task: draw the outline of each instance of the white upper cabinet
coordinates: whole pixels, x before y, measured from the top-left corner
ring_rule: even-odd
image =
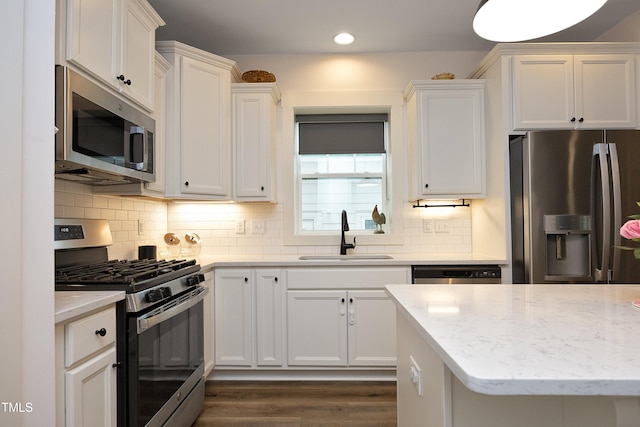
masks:
[[[410,187],[410,200],[433,199],[483,198],[485,194],[485,123],[484,106],[485,80],[464,80],[434,81],[412,81],[404,93],[407,103]]]
[[[157,42],[157,49],[171,65],[168,76],[166,136],[167,140],[166,154],[167,158],[166,171],[167,176],[166,196],[170,198],[186,198],[204,200],[228,200],[232,199],[231,188],[231,84],[233,72],[237,72],[234,62],[177,42]]]
[[[233,140],[235,173],[234,188],[234,199],[238,201],[264,201],[275,202],[275,188],[277,121],[277,106],[280,99],[280,93],[275,83],[238,83],[232,85]]]
[[[155,30],[165,23],[146,0],[67,0],[64,20],[60,21],[60,32],[64,34],[64,61],[76,66],[92,75],[150,111],[154,107]]]
[[[571,55],[551,54],[549,55],[516,55],[512,57],[513,130],[559,129],[636,128],[636,99],[634,54],[593,54]]]

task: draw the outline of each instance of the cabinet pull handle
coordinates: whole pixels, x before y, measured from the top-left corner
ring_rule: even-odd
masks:
[[[107,332],[105,328],[101,328],[101,329],[95,331],[95,334],[100,336],[103,337],[107,334]]]

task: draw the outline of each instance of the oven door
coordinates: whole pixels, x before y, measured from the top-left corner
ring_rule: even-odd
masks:
[[[128,426],[159,426],[164,424],[180,406],[195,408],[199,413],[200,407],[186,401],[199,398],[191,393],[197,385],[201,392],[204,369],[203,299],[208,292],[207,288],[197,287],[187,293],[179,295],[161,306],[143,314],[130,313],[128,321],[128,364],[127,368],[128,384]]]

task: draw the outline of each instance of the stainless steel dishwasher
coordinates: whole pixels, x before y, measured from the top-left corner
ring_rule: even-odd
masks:
[[[497,265],[414,265],[412,268],[412,283],[417,284],[497,284],[501,283],[501,268]]]

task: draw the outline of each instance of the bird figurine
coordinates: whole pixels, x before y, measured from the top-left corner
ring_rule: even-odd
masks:
[[[372,213],[372,218],[376,226],[376,228],[374,232],[374,234],[383,234],[385,233],[383,229],[382,230],[382,225],[386,223],[386,217],[384,213],[380,213],[379,214],[378,209],[376,204],[375,206]]]

